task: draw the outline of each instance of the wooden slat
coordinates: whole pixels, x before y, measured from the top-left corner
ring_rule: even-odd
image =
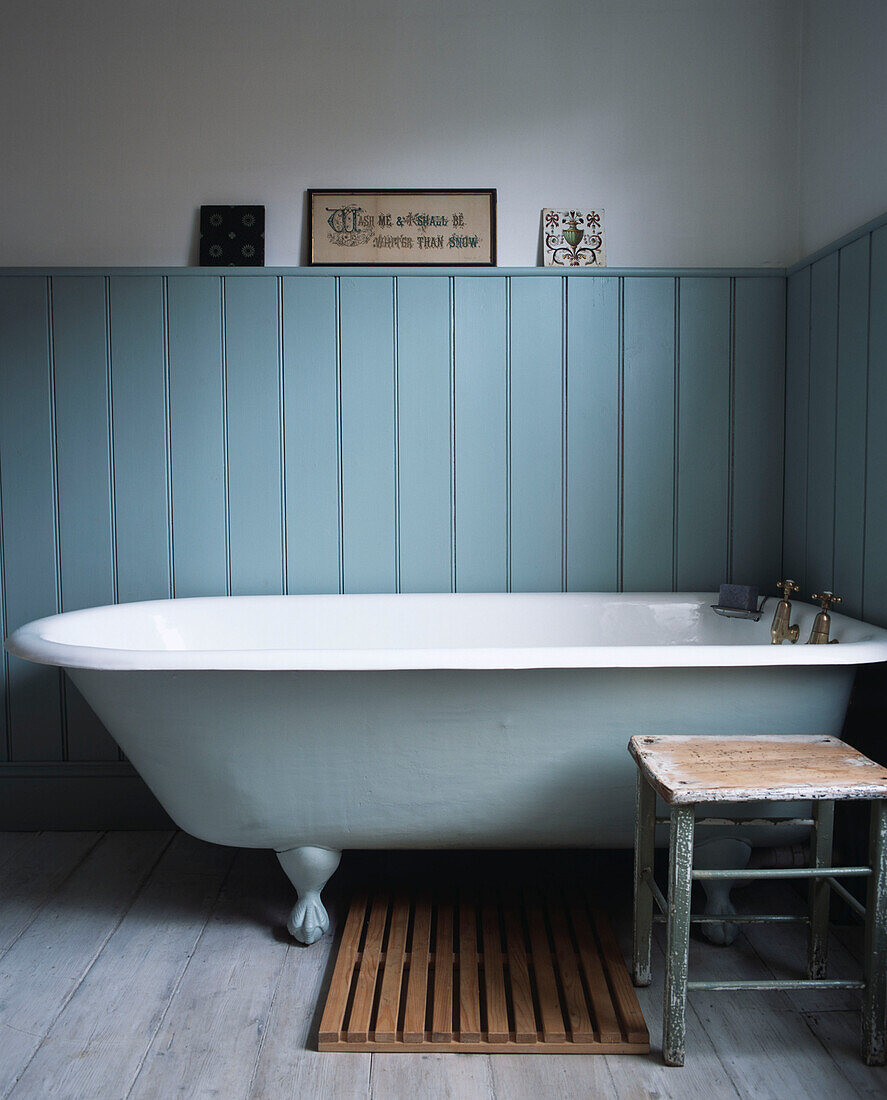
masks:
[[[522,898],[512,889],[498,901],[488,888],[478,903],[461,897],[456,920],[454,904],[442,897],[436,904],[436,934],[433,958],[428,959],[433,910],[428,898],[409,899],[395,895],[385,943],[388,898],[376,897],[361,951],[357,951],[366,913],[366,898],[359,895],[351,905],[319,1033],[318,1050],[387,1053],[645,1053],[650,1040],[623,962],[603,914],[597,916],[608,955],[604,958],[583,896],[548,896],[545,904],[538,889]],[[414,907],[413,932],[406,952],[410,906]],[[501,941],[500,910],[506,933],[505,952]],[[341,1024],[354,989],[350,1019]],[[525,942],[525,922],[530,932],[530,953]],[[401,1004],[404,1022],[397,1029]],[[546,928],[546,904],[552,937]],[[458,999],[453,974],[458,975]],[[426,1028],[431,1009],[430,1033]]]
[[[438,902],[437,907],[437,918],[434,956],[434,982],[432,1024],[432,1040],[438,1044],[452,1041],[453,1008],[453,908],[451,904]]]
[[[319,1040],[324,1043],[338,1040],[342,1033],[345,1012],[361,934],[366,920],[367,900],[366,896],[361,894],[355,897],[350,906],[343,932],[329,993],[324,1010],[319,1030]]]
[[[527,891],[525,896],[532,956],[532,965],[535,978],[541,1018],[543,1038],[544,1042],[563,1042],[567,1039],[563,1019],[559,1005],[559,999],[555,974],[552,964],[551,952],[547,933],[545,928],[541,897],[537,891]]]
[[[459,911],[459,1015],[460,1043],[478,1043],[481,1037],[479,998],[476,916],[475,906],[463,898],[460,902]]]
[[[523,930],[519,919],[516,895],[510,894],[505,898],[505,924],[508,962],[515,1023],[515,1041],[519,1043],[534,1044],[537,1040],[537,1028],[528,966],[526,956]]]
[[[593,898],[589,898],[595,928],[610,987],[625,1036],[630,1043],[643,1043],[648,1041],[648,1031],[632,984],[625,966],[619,945],[610,923],[606,915]]]
[[[403,897],[396,897],[393,903],[380,994],[375,1023],[375,1039],[380,1042],[393,1042],[396,1038],[406,942],[409,919],[409,904]]]
[[[432,911],[430,899],[421,895],[416,901],[414,908],[413,928],[403,1030],[404,1043],[418,1043],[423,1041],[425,1036],[426,1004],[428,981],[430,936]]]
[[[371,1023],[371,1015],[375,991],[377,974],[380,962],[382,937],[387,916],[388,904],[387,897],[377,895],[372,904],[365,944],[358,970],[354,998],[347,1026],[347,1038],[349,1042],[367,1041]]]
[[[578,904],[573,907],[571,915],[587,986],[591,1002],[598,1039],[602,1043],[617,1042],[621,1036],[619,1023],[592,927],[584,905]]]
[[[484,986],[487,1020],[487,1041],[494,1043],[503,1043],[508,1041],[508,1023],[506,989],[505,985],[498,909],[492,896],[486,896],[482,906],[482,925],[484,968]]]
[[[593,1041],[593,1030],[586,1003],[577,956],[573,949],[567,924],[566,908],[561,897],[549,895],[548,913],[555,945],[555,951],[571,1037],[574,1042],[589,1043]]]

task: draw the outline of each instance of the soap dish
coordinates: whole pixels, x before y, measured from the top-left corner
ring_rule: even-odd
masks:
[[[756,610],[749,610],[732,607],[726,607],[718,605],[710,605],[712,610],[717,614],[729,618],[733,618],[749,620],[756,622],[760,620],[764,607],[769,597],[764,596]]]

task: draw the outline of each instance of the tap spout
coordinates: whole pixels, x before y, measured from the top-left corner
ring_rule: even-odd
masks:
[[[777,586],[783,590],[783,598],[778,602],[771,626],[771,641],[773,645],[778,645],[787,640],[794,644],[799,640],[799,626],[790,622],[791,616],[791,604],[789,598],[793,592],[799,591],[799,586],[789,579],[781,583]]]
[[[832,603],[840,603],[842,598],[829,591],[823,591],[822,595],[814,594],[813,598],[821,601],[821,611],[817,613],[807,644],[835,644],[838,639],[830,639],[831,617],[829,613],[829,608]]]

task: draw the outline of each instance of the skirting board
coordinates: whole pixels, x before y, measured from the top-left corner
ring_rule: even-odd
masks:
[[[171,829],[175,826],[138,774],[126,763],[95,763],[0,764],[0,830]]]

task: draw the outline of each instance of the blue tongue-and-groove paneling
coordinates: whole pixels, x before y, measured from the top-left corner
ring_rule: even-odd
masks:
[[[4,634],[35,617],[107,602],[229,593],[527,590],[711,590],[728,578],[772,589],[781,567],[786,281],[779,272],[549,274],[529,269],[506,273],[143,272],[14,272],[0,277],[0,609]],[[3,659],[0,760],[52,767],[117,760],[116,747],[70,684],[53,670]],[[835,368],[811,359],[810,390],[819,417]],[[861,445],[852,422],[836,426],[850,448]],[[789,430],[797,434],[803,401],[792,399]],[[811,506],[807,526],[831,519]],[[819,478],[819,456],[810,451],[810,476]]]
[[[784,553],[785,567],[808,593],[828,588],[842,595],[846,612],[887,627],[887,337],[887,227],[883,219],[791,271],[788,277],[787,407]]]

